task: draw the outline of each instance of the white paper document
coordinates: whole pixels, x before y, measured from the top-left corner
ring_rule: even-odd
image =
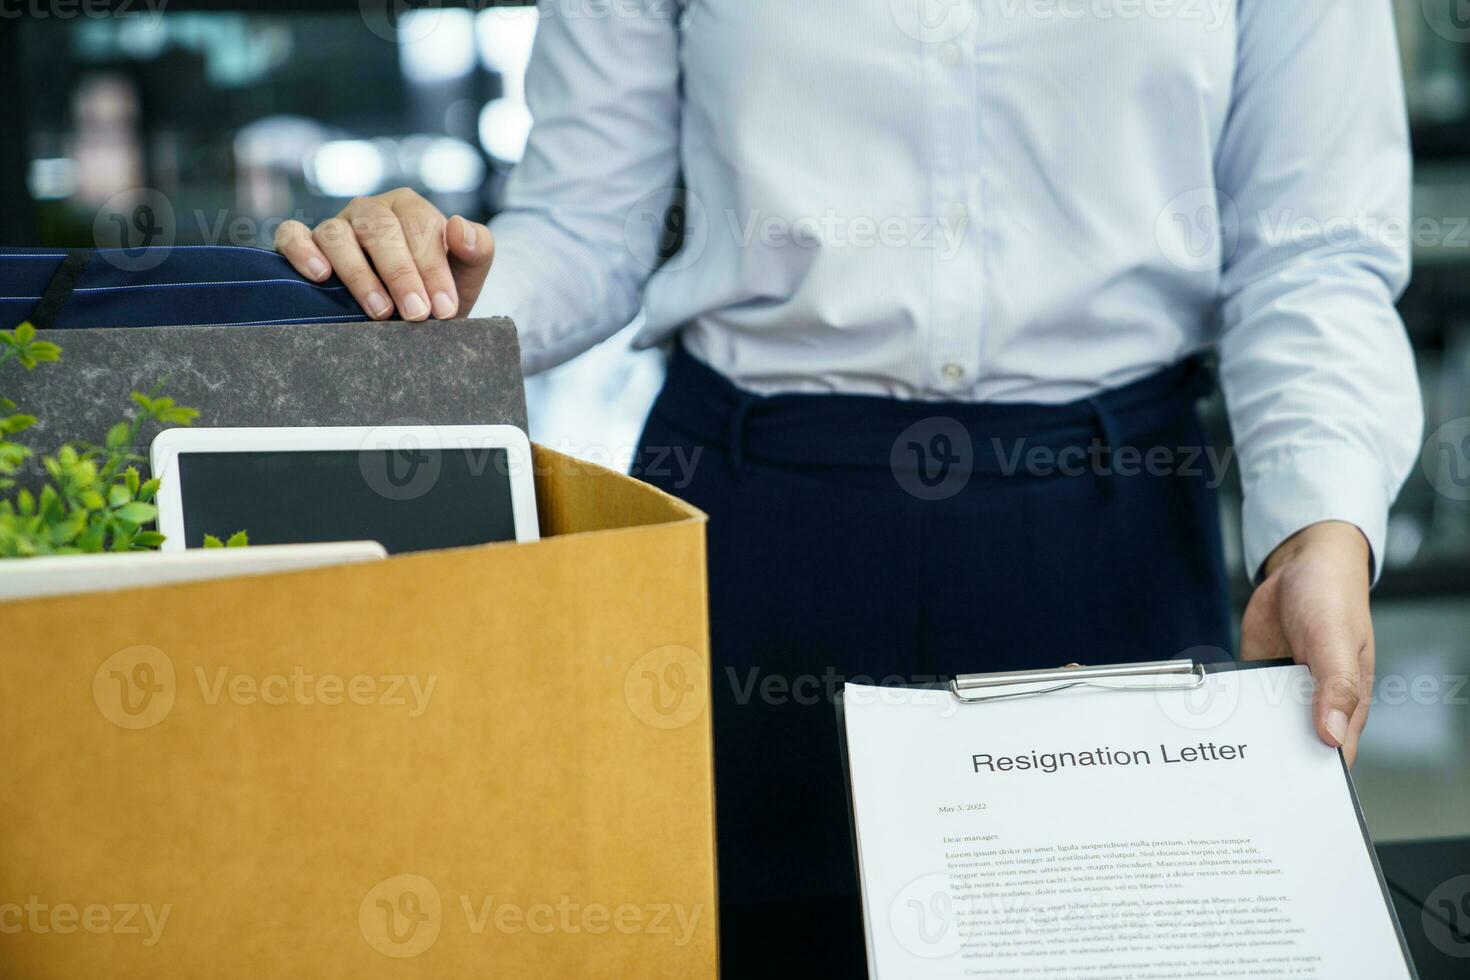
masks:
[[[1340,755],[1317,738],[1310,720],[1311,678],[1302,666],[1211,673],[1197,690],[1103,690],[1082,687],[1031,697],[963,704],[948,691],[846,685],[843,706],[871,975],[877,980],[1028,978],[1063,980],[1191,980],[1195,978],[1291,978],[1295,980],[1404,980],[1413,976]]]

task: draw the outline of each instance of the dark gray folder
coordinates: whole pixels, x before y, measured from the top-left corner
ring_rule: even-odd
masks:
[[[18,403],[20,411],[40,417],[39,423],[18,438],[39,453],[53,452],[62,442],[101,442],[110,426],[131,413],[130,391],[160,392],[201,411],[195,426],[297,426],[411,424],[511,424],[526,428],[525,398],[516,329],[508,318],[443,321],[228,327],[214,326],[52,330],[39,335],[62,346],[61,360],[25,373],[13,361],[0,370],[0,392]],[[33,483],[39,465],[34,459],[22,483]],[[152,431],[143,433],[137,451],[145,455]]]

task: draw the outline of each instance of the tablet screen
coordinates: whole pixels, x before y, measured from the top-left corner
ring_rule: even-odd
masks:
[[[516,539],[507,454],[504,449],[455,449],[318,450],[249,452],[180,452],[177,475],[182,502],[186,548],[201,547],[206,533],[223,539],[241,529],[247,532],[251,545],[378,540],[390,554]]]

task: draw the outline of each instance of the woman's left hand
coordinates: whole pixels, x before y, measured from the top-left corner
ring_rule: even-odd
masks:
[[[1242,623],[1241,654],[1245,661],[1288,657],[1309,667],[1317,685],[1312,712],[1317,733],[1327,744],[1342,747],[1349,766],[1355,759],[1360,736],[1367,720],[1374,675],[1374,637],[1369,607],[1370,553],[1366,538],[1357,527],[1343,522],[1330,521],[1308,526],[1280,545],[1265,562],[1265,578],[1250,599]]]

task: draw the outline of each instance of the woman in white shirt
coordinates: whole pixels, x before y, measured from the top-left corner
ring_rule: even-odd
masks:
[[[1408,276],[1409,149],[1390,3],[1383,0],[696,0],[545,2],[526,89],[536,126],[491,227],[444,216],[408,189],[357,200],[314,230],[288,222],[277,243],[300,272],[319,282],[335,271],[374,318],[510,314],[519,324],[528,372],[568,360],[646,312],[642,341],[675,348],[668,384],[648,423],[636,472],[708,511],[725,975],[854,975],[862,969],[857,914],[830,690],[852,676],[914,680],[955,671],[1224,654],[1232,645],[1214,492],[1227,461],[1208,456],[1192,403],[1212,382],[1196,355],[1217,351],[1245,492],[1245,556],[1257,586],[1241,628],[1241,656],[1291,656],[1313,667],[1317,732],[1352,756],[1366,717],[1374,654],[1367,593],[1382,556],[1387,511],[1416,454],[1422,418],[1411,353],[1393,305]],[[666,465],[677,453],[699,460],[689,474]]]

